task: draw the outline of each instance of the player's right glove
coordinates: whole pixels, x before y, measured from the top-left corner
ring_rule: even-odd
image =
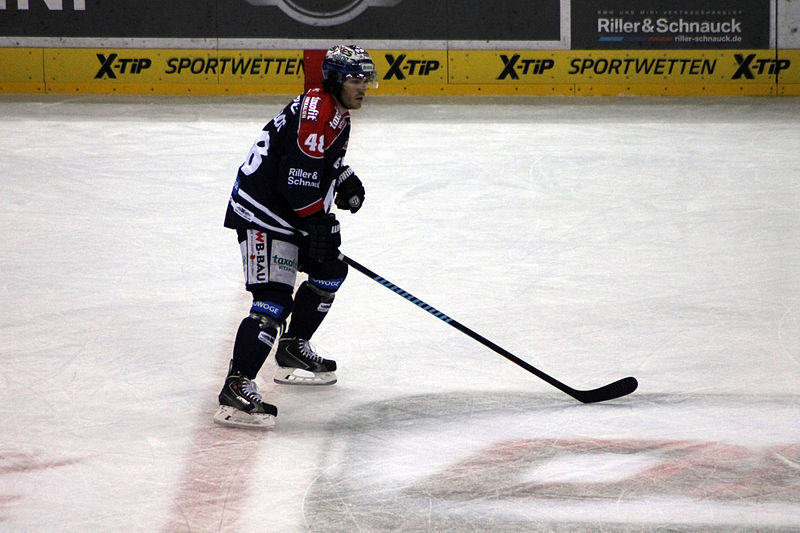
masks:
[[[307,243],[307,253],[310,258],[323,262],[338,258],[339,252],[338,248],[341,244],[340,226],[333,213],[327,213],[329,214],[317,215],[305,219],[306,231],[308,232]]]

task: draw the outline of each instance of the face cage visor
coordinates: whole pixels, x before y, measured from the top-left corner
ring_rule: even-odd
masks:
[[[367,72],[356,74],[344,74],[344,82],[350,79],[360,81],[364,81],[368,89],[374,89],[378,88],[378,81],[376,73],[374,72]]]

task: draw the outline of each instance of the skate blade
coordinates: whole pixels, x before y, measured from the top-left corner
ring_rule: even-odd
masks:
[[[213,418],[214,422],[221,425],[249,429],[259,429],[264,430],[273,428],[275,425],[275,416],[263,413],[252,414],[242,411],[231,406],[220,405]]]
[[[285,367],[278,366],[275,371],[274,376],[274,382],[281,384],[321,386],[319,385],[331,385],[337,382],[337,378],[335,372],[318,372],[316,373],[297,368]]]

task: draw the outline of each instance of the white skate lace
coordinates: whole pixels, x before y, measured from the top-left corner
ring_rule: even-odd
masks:
[[[249,379],[242,379],[242,392],[247,398],[257,400],[258,402],[262,402],[262,397],[258,391],[256,383]]]
[[[299,343],[301,354],[308,359],[320,363],[321,363],[325,360],[316,353],[310,344],[308,340],[300,340]]]

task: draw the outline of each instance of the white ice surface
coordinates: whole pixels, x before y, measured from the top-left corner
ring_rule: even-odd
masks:
[[[258,131],[285,104],[287,98],[229,99],[7,96],[0,98],[0,225],[3,231],[0,262],[0,530],[9,532],[350,531],[800,531],[800,98],[434,100],[372,98],[355,114],[348,161],[367,185],[366,203],[358,215],[341,214],[344,253],[537,367],[576,388],[593,388],[631,374],[641,382],[638,392],[611,403],[583,405],[352,269],[314,343],[322,353],[339,361],[339,383],[329,388],[279,387],[271,382],[271,357],[258,380],[266,399],[279,407],[278,425],[270,432],[225,429],[211,424],[237,325],[250,306],[242,287],[238,245],[221,223],[233,178]]]

